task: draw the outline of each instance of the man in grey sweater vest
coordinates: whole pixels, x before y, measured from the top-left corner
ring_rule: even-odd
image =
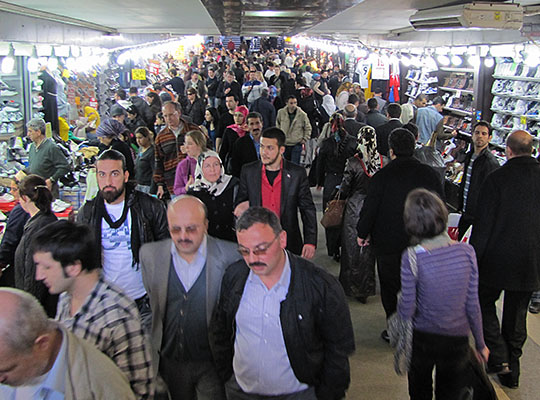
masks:
[[[240,259],[235,243],[218,240],[207,235],[208,224],[206,207],[198,198],[185,195],[175,199],[169,204],[167,215],[171,239],[146,244],[141,248],[140,259],[144,285],[149,296],[152,313],[151,338],[155,365],[159,367],[159,373],[167,385],[171,398],[191,400],[225,400],[223,385],[216,371],[208,339],[208,327],[219,293],[222,277],[226,267]]]

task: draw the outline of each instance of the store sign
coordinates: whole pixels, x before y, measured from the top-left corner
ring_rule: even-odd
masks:
[[[96,99],[92,97],[92,98],[89,99],[89,101],[88,105],[93,108],[97,110],[98,106],[98,103]]]
[[[132,80],[146,80],[146,70],[142,69],[133,69],[131,70],[132,76]]]

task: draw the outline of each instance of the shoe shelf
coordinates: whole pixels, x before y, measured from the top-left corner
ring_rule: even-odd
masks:
[[[441,87],[440,85],[439,89],[443,91],[453,92],[454,93],[459,93],[472,94],[475,92],[472,90],[463,89],[448,87]]]
[[[512,98],[529,101],[535,101],[540,102],[540,97],[530,96],[523,96],[510,93],[500,93],[492,92],[492,95],[500,97],[508,98]]]
[[[470,137],[473,135],[469,132],[464,131],[459,129],[456,129],[455,127],[447,125],[443,125],[445,129],[449,130],[450,131],[457,130],[458,133],[465,136]]]
[[[540,82],[540,78],[534,77],[511,76],[496,75],[493,75],[493,78],[497,79],[510,80],[517,81],[536,82]]]
[[[493,108],[491,108],[491,111],[501,114],[515,116],[515,117],[526,118],[527,120],[534,121],[540,121],[540,116],[538,115],[531,115],[516,113],[509,110],[504,110]]]
[[[462,109],[458,109],[450,107],[444,106],[443,109],[459,115],[468,116],[473,116],[473,112],[471,111],[467,111]]]
[[[471,68],[461,68],[455,67],[457,68],[447,67],[441,67],[440,69],[441,71],[450,72],[470,73],[475,73],[475,70]]]
[[[407,97],[412,101],[420,94],[428,95],[437,95],[437,87],[432,85],[438,85],[438,77],[434,74],[436,71],[411,67],[408,71],[405,79],[407,86],[403,95]]]

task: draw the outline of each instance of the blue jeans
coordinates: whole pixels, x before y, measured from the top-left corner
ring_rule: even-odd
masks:
[[[284,153],[284,157],[288,160],[298,165],[300,165],[300,161],[302,150],[302,145],[303,144],[299,143],[298,144],[291,146],[286,146],[285,152]]]

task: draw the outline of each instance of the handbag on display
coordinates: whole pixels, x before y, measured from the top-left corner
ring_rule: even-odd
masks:
[[[338,192],[335,198],[328,202],[327,206],[321,219],[321,225],[325,228],[329,228],[341,226],[343,220],[343,216],[346,203],[346,200],[340,200],[340,192]]]

